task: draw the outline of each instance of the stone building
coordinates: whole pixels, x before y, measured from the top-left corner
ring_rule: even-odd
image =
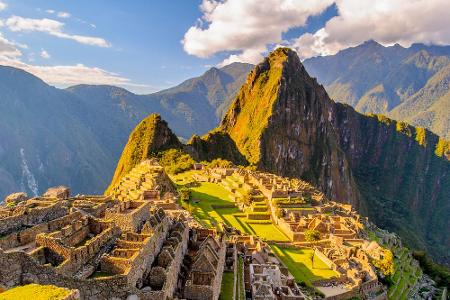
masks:
[[[204,231],[200,230],[200,234],[197,236],[197,240],[200,244],[197,251],[193,256],[188,278],[185,284],[183,292],[183,297],[187,299],[198,300],[202,299],[217,300],[219,296],[222,278],[225,262],[226,246],[225,241],[217,236],[209,235],[204,237]]]
[[[298,287],[293,276],[288,272],[287,268],[274,264],[250,264],[249,267],[250,279],[252,291],[252,299],[256,300],[271,299],[278,299],[301,300],[306,298]]]

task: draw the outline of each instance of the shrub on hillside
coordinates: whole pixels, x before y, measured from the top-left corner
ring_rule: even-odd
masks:
[[[373,260],[372,263],[384,276],[388,276],[394,274],[394,262],[393,255],[391,251],[387,249],[383,249],[383,258],[380,260]]]
[[[216,158],[218,159],[215,159],[210,162],[205,163],[208,167],[213,168],[217,167],[224,168],[229,168],[233,167],[233,163],[225,159],[220,158]]]
[[[177,174],[192,169],[195,162],[190,155],[185,153],[178,149],[170,149],[159,153],[159,161],[164,167],[167,173],[172,174]]]

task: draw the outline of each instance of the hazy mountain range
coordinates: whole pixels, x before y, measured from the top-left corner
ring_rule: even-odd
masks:
[[[372,40],[361,45],[341,51],[335,55],[308,59],[304,61],[305,68],[324,85],[331,98],[336,101],[349,104],[360,112],[384,114],[392,118],[427,128],[439,135],[450,139],[450,96],[449,92],[450,70],[450,46],[428,46],[421,44],[413,44],[410,48],[405,48],[397,44],[389,47],[385,47]]]
[[[212,68],[199,77],[190,79],[175,87],[148,95],[137,95],[118,87],[106,86],[79,85],[63,90],[52,87],[29,73],[9,67],[0,67],[0,199],[10,192],[25,190],[31,195],[42,192],[49,186],[60,184],[69,185],[75,193],[101,193],[107,186],[129,133],[139,121],[152,112],[159,113],[169,124],[177,136],[184,140],[195,134],[201,135],[216,127],[253,66],[249,64],[235,63],[222,68]],[[304,62],[306,69],[322,83],[333,99],[351,104],[359,111],[380,113],[426,127],[443,136],[449,137],[449,99],[448,88],[450,47],[427,46],[418,44],[406,49],[400,46],[384,47],[372,40],[359,46],[344,50],[333,56],[312,58]]]
[[[251,65],[236,63],[220,69],[212,68],[199,77],[190,79],[175,87],[149,95],[137,95],[119,87],[81,85],[62,90],[50,86],[38,78],[22,70],[9,67],[0,67],[0,199],[12,192],[22,190],[32,195],[41,193],[50,186],[63,184],[71,187],[75,193],[102,193],[110,180],[121,151],[126,142],[129,133],[136,124],[151,112],[158,112],[171,124],[178,136],[186,139],[195,133],[204,134],[218,124],[229,103],[245,79]]]

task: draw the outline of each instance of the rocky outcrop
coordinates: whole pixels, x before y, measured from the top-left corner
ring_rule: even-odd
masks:
[[[152,114],[140,122],[132,132],[119,160],[114,176],[110,185],[106,192],[108,194],[111,188],[116,185],[121,178],[132,170],[136,166],[143,161],[146,160],[159,151],[161,151],[172,148],[180,148],[182,145],[176,136],[167,125],[167,122],[161,119],[160,115],[156,114]]]
[[[188,143],[184,149],[195,159],[198,161],[204,161],[202,160],[210,161],[216,158],[226,159],[240,165],[247,165],[248,163],[247,159],[240,153],[235,143],[226,132],[218,131],[214,131],[202,137],[194,135],[188,142]]]
[[[60,199],[66,199],[70,197],[70,188],[63,186],[55,186],[57,187],[52,187],[47,190],[43,195],[43,197],[55,198]]]
[[[24,192],[17,192],[19,193],[15,193],[8,195],[9,196],[5,197],[4,202],[8,205],[15,205],[19,203],[29,199],[28,195]]]

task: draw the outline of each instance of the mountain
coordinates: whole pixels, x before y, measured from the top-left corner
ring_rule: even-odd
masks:
[[[425,249],[440,261],[449,262],[450,238],[448,234],[450,227],[450,198],[450,143],[423,128],[411,126],[404,122],[397,122],[380,115],[364,115],[357,112],[349,105],[333,102],[321,84],[308,75],[295,52],[286,48],[280,48],[271,53],[266,59],[252,70],[219,127],[195,143],[190,144],[198,159],[211,158],[212,154],[205,158],[205,149],[229,148],[234,146],[247,160],[259,169],[280,175],[305,179],[320,188],[328,197],[352,204],[382,227],[397,232],[412,247]],[[210,145],[210,141],[219,141],[211,136],[221,136],[222,145]]]
[[[124,175],[129,173],[133,168],[141,162],[147,159],[156,152],[171,148],[181,148],[181,143],[168,126],[167,122],[161,119],[161,116],[157,114],[151,114],[139,123],[132,132],[124,149],[118,163],[112,180],[109,189],[117,184],[117,183]]]
[[[118,156],[125,143],[128,132],[141,120],[149,114],[154,112],[159,114],[170,123],[175,133],[184,139],[188,139],[194,134],[204,134],[216,126],[221,120],[223,113],[228,107],[242,83],[253,66],[249,64],[235,63],[219,69],[214,67],[208,70],[201,76],[186,80],[178,86],[147,95],[137,95],[118,87],[107,86],[78,85],[67,89],[77,96],[94,111],[106,111],[106,115],[115,117],[127,123],[119,125],[123,128],[122,139],[123,144],[118,150]]]
[[[15,191],[26,191],[31,195],[41,194],[47,187],[64,183],[79,190],[87,186],[93,191],[105,186],[109,174],[108,169],[104,167],[111,163],[114,159],[111,154],[105,151],[91,127],[83,122],[84,117],[94,114],[82,101],[65,91],[54,88],[28,73],[21,70],[9,67],[0,67],[0,74],[0,133],[0,197]]]
[[[448,96],[444,96],[448,91],[448,77],[450,65],[450,46],[429,46],[422,44],[413,44],[408,49],[397,44],[389,47],[385,47],[375,41],[371,40],[357,46],[343,50],[334,55],[310,58],[303,62],[308,72],[322,83],[332,99],[352,105],[358,112],[384,114],[392,118],[408,122],[417,126],[424,126],[439,135],[450,139],[450,114],[448,109],[442,110],[448,102]]]
[[[150,113],[159,113],[169,122],[177,135],[185,139],[196,133],[203,134],[217,126],[224,110],[229,104],[252,66],[247,64],[235,63],[219,69],[212,68],[199,77],[190,79],[175,87],[149,95],[136,95],[124,89],[112,86],[77,85],[64,90],[51,87],[38,78],[20,69],[0,66],[0,202],[7,194],[18,191],[25,191],[30,195],[40,194],[50,186],[62,184],[72,187],[74,193],[100,193],[105,190],[131,130]]]

